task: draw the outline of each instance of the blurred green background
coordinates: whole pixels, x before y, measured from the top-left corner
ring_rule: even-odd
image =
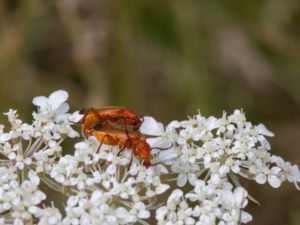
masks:
[[[151,115],[165,123],[174,119],[181,120],[196,113],[199,108],[204,115],[221,116],[223,109],[230,113],[237,108],[243,108],[248,119],[254,123],[262,122],[277,135],[271,141],[274,153],[300,165],[300,0],[253,0],[249,1],[235,0],[194,1],[190,0],[143,1],[131,0],[126,1],[76,0],[0,0],[0,111],[6,111],[11,107],[19,109],[22,118],[30,121],[33,108],[31,101],[34,96],[47,95],[57,89],[66,89],[70,94],[70,103],[73,111],[87,106],[120,105],[129,107],[142,115]],[[266,225],[300,225],[300,194],[292,185],[284,184],[280,189],[276,189],[244,181],[251,194],[261,202],[262,206],[250,205],[249,209],[255,220],[249,224]]]

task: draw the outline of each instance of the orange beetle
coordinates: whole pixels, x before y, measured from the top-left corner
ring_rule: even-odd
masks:
[[[90,134],[97,138],[100,142],[105,144],[119,146],[121,150],[119,153],[125,149],[125,148],[132,149],[134,155],[139,157],[144,160],[143,161],[143,165],[147,167],[151,166],[150,159],[150,153],[151,149],[149,144],[146,141],[146,139],[140,132],[136,131],[124,131],[123,129],[110,127],[111,126],[102,127],[98,124],[97,123],[91,130],[89,130]]]
[[[90,129],[96,125],[97,124],[101,126],[106,125],[110,125],[113,127],[125,127],[127,131],[128,126],[129,128],[133,130],[138,130],[140,127],[143,121],[141,117],[140,117],[130,109],[123,107],[119,107],[115,106],[117,107],[105,107],[97,109],[93,108],[93,107],[86,109],[81,110],[80,113],[84,114],[84,116],[82,120],[82,131],[85,135],[86,134],[90,133]]]

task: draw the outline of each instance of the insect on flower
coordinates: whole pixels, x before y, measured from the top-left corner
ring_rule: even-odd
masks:
[[[101,143],[99,149],[103,143],[105,144],[119,146],[121,150],[120,150],[118,154],[120,154],[125,148],[130,149],[132,149],[133,153],[132,155],[139,157],[143,160],[143,165],[147,167],[151,166],[150,159],[150,153],[151,149],[150,145],[146,142],[146,140],[145,136],[140,133],[140,132],[132,130],[133,131],[126,131],[122,129],[108,126],[103,127],[98,124],[96,124],[90,131],[92,135],[98,139]]]
[[[81,110],[81,113],[85,113],[82,122],[81,128],[83,134],[92,135],[98,139],[101,143],[98,149],[100,149],[102,143],[110,145],[120,146],[121,150],[118,154],[120,154],[125,148],[132,149],[133,153],[132,155],[139,157],[143,159],[143,163],[147,168],[151,165],[150,161],[151,157],[150,155],[151,149],[150,145],[146,141],[146,137],[137,130],[141,127],[143,121],[142,118],[135,113],[130,109],[123,107],[107,107],[96,109],[91,107],[91,108]],[[166,150],[163,148],[156,148],[160,150]]]
[[[139,129],[143,121],[141,117],[140,117],[134,112],[130,109],[124,107],[112,106],[110,107],[104,107],[97,109],[93,108],[93,107],[86,109],[81,110],[80,113],[85,115],[84,116],[82,120],[82,131],[84,134],[88,134],[92,131],[91,130],[95,125],[100,126],[108,125],[112,127],[120,127],[131,130],[135,130],[135,131]]]

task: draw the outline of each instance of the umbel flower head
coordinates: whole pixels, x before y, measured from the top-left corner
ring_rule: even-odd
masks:
[[[133,149],[121,149],[120,144],[106,145],[92,135],[85,137],[74,129],[83,117],[77,111],[69,114],[68,95],[66,91],[60,90],[52,93],[49,97],[40,96],[33,99],[33,104],[38,108],[33,114],[33,123],[26,123],[19,119],[17,110],[11,109],[5,113],[11,126],[7,130],[0,124],[0,224],[38,224],[42,225],[51,224],[73,225],[82,224],[86,225],[93,224],[157,224],[164,225],[183,224],[210,225],[214,224],[223,225],[245,224],[252,220],[252,216],[245,211],[248,201],[256,201],[239,182],[240,177],[254,181],[260,184],[267,183],[276,189],[285,181],[294,183],[298,189],[300,174],[298,166],[285,161],[281,157],[270,154],[271,146],[266,138],[274,135],[263,124],[253,125],[245,119],[244,111],[236,110],[229,116],[225,112],[221,118],[205,117],[199,113],[185,121],[173,121],[164,126],[151,117],[145,117],[140,132],[148,136],[147,141],[151,147],[151,167],[145,167],[141,159],[133,156]],[[41,190],[42,185],[66,195],[65,202],[53,202],[47,206],[46,201],[51,192],[46,189]],[[69,138],[75,139],[74,149],[70,151],[63,146],[63,141]],[[56,204],[64,206],[63,210],[58,208]]]

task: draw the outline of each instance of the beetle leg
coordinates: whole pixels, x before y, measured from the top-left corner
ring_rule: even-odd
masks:
[[[157,149],[161,151],[167,150],[173,147],[173,143],[170,147],[166,148],[157,148],[155,147],[151,149]],[[157,162],[151,165],[153,165],[153,166],[163,163],[163,161],[159,162]]]
[[[126,125],[125,127],[125,131],[127,138],[127,140],[126,140],[124,145],[122,149],[117,153],[117,156],[121,156],[120,155],[124,150],[126,147],[127,146],[131,146],[131,137],[130,139],[129,135]]]
[[[156,149],[162,151],[167,150],[173,147],[173,145],[172,143],[170,147],[163,148],[159,147],[154,147],[151,149]]]
[[[120,150],[117,154],[117,156],[121,156],[120,155],[125,149],[125,147],[121,149]]]
[[[107,134],[103,136],[100,142],[100,144],[98,148],[97,149],[96,153],[98,153],[100,150],[105,139],[106,138],[112,143],[114,143],[114,139],[108,134]]]
[[[134,156],[133,150],[130,158],[130,161],[128,167],[128,171],[129,171],[132,164],[133,158],[133,154]]]

